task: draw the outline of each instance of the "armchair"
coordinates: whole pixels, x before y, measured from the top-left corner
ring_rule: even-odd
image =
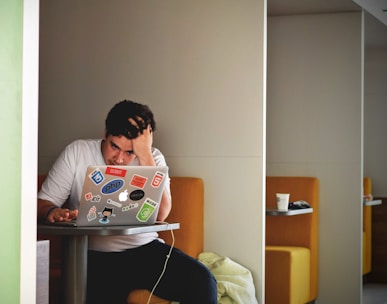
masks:
[[[265,292],[266,304],[289,304],[312,303],[317,299],[318,293],[318,241],[319,185],[318,179],[313,177],[282,177],[270,176],[266,178],[266,209],[276,209],[276,193],[290,193],[290,201],[303,200],[308,202],[313,209],[313,213],[291,216],[266,216],[266,272],[265,279],[266,285]]]

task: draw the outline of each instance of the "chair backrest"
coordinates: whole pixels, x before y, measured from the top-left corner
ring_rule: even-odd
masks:
[[[372,227],[372,206],[364,206],[363,209],[363,231],[370,235],[371,237]],[[363,195],[372,195],[372,179],[369,177],[364,177],[363,180]],[[368,241],[371,245],[371,238],[368,238]]]
[[[266,209],[276,209],[276,193],[290,193],[290,201],[304,200],[310,204],[313,209],[313,213],[293,216],[266,216],[266,245],[277,246],[297,246],[309,248],[311,256],[310,266],[311,272],[311,284],[310,288],[311,298],[314,299],[317,297],[318,287],[318,240],[319,236],[318,231],[319,205],[319,182],[317,178],[313,177],[294,177],[268,176],[266,179]]]
[[[369,177],[364,177],[363,180],[363,191],[364,193],[362,194],[367,195],[372,194],[372,179]]]
[[[174,246],[194,258],[197,258],[198,254],[203,251],[204,237],[204,187],[202,178],[192,177],[187,177],[171,176],[172,209],[166,221],[169,222],[180,222],[180,230],[174,230],[175,242]],[[170,245],[172,241],[170,231],[160,232],[160,237],[164,239]]]

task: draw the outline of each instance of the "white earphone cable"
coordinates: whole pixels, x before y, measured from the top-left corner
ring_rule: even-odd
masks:
[[[166,270],[167,265],[172,252],[174,246],[175,240],[174,234],[172,229],[169,229],[171,233],[172,241],[172,243],[168,253],[166,256],[166,259],[164,263],[163,269],[159,277],[154,286],[150,292],[150,294],[148,298],[147,304],[149,304],[153,294],[158,285],[162,278]],[[170,225],[166,222],[160,222],[158,221],[157,223]]]

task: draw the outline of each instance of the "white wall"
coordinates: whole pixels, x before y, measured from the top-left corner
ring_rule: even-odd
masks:
[[[263,303],[263,272],[264,214],[263,210],[265,153],[265,85],[265,0],[236,2],[231,0],[170,1],[120,1],[86,0],[41,0],[41,18],[39,152],[39,172],[46,172],[62,148],[75,138],[102,136],[105,116],[113,103],[125,98],[147,103],[154,111],[158,125],[155,144],[165,153],[172,175],[187,175],[203,177],[205,185],[205,250],[228,256],[252,270],[259,300]]]
[[[387,92],[386,84],[387,78],[387,26],[383,24],[378,20],[370,15],[366,13],[366,20],[365,37],[366,41],[373,40],[372,36],[376,35],[381,43],[377,44],[370,44],[365,50],[365,71],[364,118],[364,175],[372,178],[373,188],[373,195],[380,197],[387,197],[387,167],[386,156],[387,152],[386,129],[385,117],[387,112],[387,104],[386,100]]]
[[[362,166],[361,153],[362,149],[361,53],[361,13],[356,13],[273,17],[268,19],[267,137],[267,175],[317,176],[320,180],[319,245],[319,297],[317,303],[350,303],[355,304],[361,302],[361,206]]]

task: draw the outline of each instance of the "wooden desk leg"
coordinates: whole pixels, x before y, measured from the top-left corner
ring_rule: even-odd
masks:
[[[64,237],[64,263],[63,267],[64,281],[64,291],[65,303],[70,304],[86,304],[87,272],[87,263],[88,241],[88,235],[73,235]]]

